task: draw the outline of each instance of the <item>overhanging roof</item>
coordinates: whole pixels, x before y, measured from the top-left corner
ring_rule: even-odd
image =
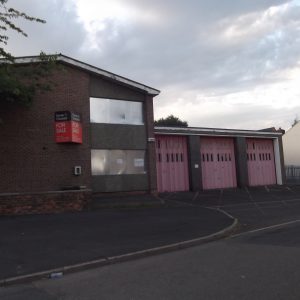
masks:
[[[155,97],[157,95],[161,92],[158,90],[140,83],[118,75],[99,68],[80,61],[64,55],[58,54],[56,56],[58,61],[78,68],[91,73],[105,77],[111,80],[130,87],[136,89],[140,90]],[[27,56],[25,57],[16,57],[13,63],[21,64],[36,63],[42,61],[39,56]]]

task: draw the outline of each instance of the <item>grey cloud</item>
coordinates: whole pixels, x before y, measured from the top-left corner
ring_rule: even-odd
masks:
[[[60,0],[62,1],[52,0],[43,1],[35,0],[28,0],[24,1],[10,0],[7,5],[26,13],[32,16],[41,18],[46,20],[46,24],[17,20],[16,22],[28,35],[27,39],[20,35],[13,33],[10,36],[9,45],[8,49],[16,56],[33,55],[37,55],[42,50],[48,53],[63,53],[72,56],[77,56],[78,50],[80,46],[85,40],[86,33],[82,25],[78,22],[76,10],[74,4],[68,0]]]
[[[232,0],[209,0],[211,1],[203,0],[191,0],[187,1],[177,0],[167,0],[163,1],[159,0],[129,0],[128,3],[132,4],[144,10],[156,10],[158,13],[161,12],[166,16],[185,19],[189,19],[190,21],[197,20],[202,20],[204,21],[218,19],[225,17],[231,17],[242,14],[263,10],[271,6],[275,6],[284,3],[290,2],[290,0],[248,0],[244,1]]]
[[[263,105],[259,106],[251,104],[240,104],[239,109],[237,110],[232,110],[231,112],[227,112],[221,115],[215,115],[214,117],[202,115],[200,117],[196,114],[189,116],[189,126],[193,126],[210,127],[214,128],[218,127],[223,128],[250,129],[257,130],[261,129],[275,126],[277,128],[281,127],[286,130],[290,127],[297,114],[300,110],[300,106],[293,108],[283,108],[277,109],[269,105]]]
[[[300,7],[295,6],[269,18],[265,17],[257,29],[248,27],[269,7],[292,2],[281,0],[249,0],[245,1],[229,0],[191,0],[187,1],[177,0],[134,0],[118,1],[138,8],[141,17],[125,23],[117,19],[109,19],[105,21],[105,28],[94,33],[98,48],[88,47],[88,34],[85,30],[83,24],[79,23],[75,6],[76,0],[29,0],[25,1],[9,0],[12,6],[47,20],[47,24],[43,25],[25,22],[21,24],[29,35],[27,39],[13,35],[10,46],[14,55],[25,55],[36,54],[40,50],[51,52],[60,52],[108,70],[163,90],[156,105],[166,106],[179,105],[173,99],[188,96],[191,103],[198,103],[198,94],[219,96],[242,91],[249,91],[260,85],[272,84],[286,79],[277,76],[283,70],[294,67],[300,59],[300,20]],[[288,126],[280,124],[281,120],[287,124],[289,117],[291,121],[300,108],[276,110],[270,106],[258,107],[254,104],[246,106],[241,105],[239,109],[213,118],[205,115],[200,120],[195,111],[184,117],[192,126],[235,127],[235,123],[241,127],[257,129],[253,120],[259,124],[271,124],[273,119],[277,126]],[[224,30],[235,24],[243,33],[231,38],[224,37]],[[141,22],[144,12],[150,12],[158,18],[155,22]]]
[[[277,30],[281,30],[283,35],[279,38],[270,38],[268,33],[273,33],[273,28],[260,36],[225,42],[221,39],[220,34],[222,28],[216,27],[217,21],[228,19],[227,25],[236,20],[233,15],[261,10],[288,1],[225,1],[191,1],[187,2],[179,1],[147,1],[128,1],[142,8],[156,10],[160,14],[166,14],[166,22],[161,25],[153,26],[137,23],[126,26],[118,24],[118,20],[109,20],[106,24],[106,30],[97,33],[97,39],[102,42],[99,43],[100,53],[96,50],[89,52],[89,59],[93,62],[100,62],[105,69],[113,67],[114,71],[125,74],[124,69],[129,76],[161,88],[170,85],[184,84],[187,89],[218,90],[230,89],[234,86],[243,89],[259,84],[264,84],[273,79],[269,74],[280,68],[287,68],[294,64],[299,58],[299,41],[293,38],[298,29],[298,13],[294,10],[287,13],[282,17],[289,20],[290,26],[283,25],[281,19],[274,20],[272,26]],[[210,12],[215,13],[218,19],[203,20]],[[119,32],[116,40],[110,38],[115,31]],[[188,12],[189,22],[185,18],[185,12]],[[172,14],[180,17],[176,18],[167,17]],[[198,17],[193,17],[193,12],[197,12]]]
[[[54,0],[45,1],[31,0],[20,2],[15,0],[8,2],[13,6],[29,13],[46,19],[48,23],[44,25],[25,22],[21,24],[29,35],[27,39],[20,37],[11,39],[10,47],[16,55],[36,54],[37,49],[52,52],[61,52],[107,69],[160,88],[170,85],[181,85],[188,89],[217,90],[221,93],[228,89],[236,88],[245,89],[257,84],[265,84],[268,80],[268,74],[274,70],[292,65],[298,57],[299,41],[292,39],[297,31],[298,27],[293,28],[299,14],[294,10],[284,17],[286,22],[292,25],[287,28],[281,24],[281,20],[277,20],[279,28],[283,27],[281,39],[269,38],[261,39],[258,44],[257,39],[224,42],[220,37],[222,28],[216,25],[223,20],[227,20],[227,25],[236,20],[241,14],[260,11],[269,7],[287,2],[282,0],[228,1],[168,1],[129,0],[128,4],[140,8],[141,12],[150,10],[161,16],[163,24],[150,24],[137,22],[129,25],[120,24],[117,20],[106,20],[105,29],[96,33],[96,38],[99,42],[99,49],[90,49],[82,46],[88,34],[78,21],[74,4],[71,0],[58,1]],[[117,38],[113,37],[117,31]]]

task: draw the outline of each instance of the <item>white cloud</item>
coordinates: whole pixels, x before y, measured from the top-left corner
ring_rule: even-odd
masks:
[[[158,119],[172,113],[186,120],[193,126],[228,127],[251,128],[255,129],[274,125],[288,127],[296,115],[300,115],[299,95],[300,27],[300,6],[298,0],[254,0],[248,1],[190,0],[186,1],[176,0],[59,0],[29,0],[25,1],[9,0],[10,5],[47,20],[47,24],[43,25],[21,22],[30,36],[26,39],[13,35],[9,47],[15,55],[37,54],[41,49],[51,52],[62,52],[81,60],[163,90],[155,100],[155,114]]]

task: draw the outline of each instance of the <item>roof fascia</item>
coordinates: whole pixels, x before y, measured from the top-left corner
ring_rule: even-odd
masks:
[[[207,135],[214,134],[212,135],[233,136],[244,136],[251,137],[249,136],[258,137],[264,137],[268,136],[273,137],[278,137],[282,136],[282,133],[270,132],[266,132],[247,130],[240,130],[224,129],[202,128],[191,128],[165,127],[154,127],[154,132],[157,134],[161,134],[165,135],[169,134],[174,135]]]
[[[143,91],[150,95],[155,96],[159,95],[160,91],[145,85],[126,78],[107,71],[88,64],[82,62],[61,54],[57,55],[57,60],[64,63],[68,64],[86,71],[90,72],[94,74],[103,76],[112,80],[120,83]],[[15,58],[14,63],[21,64],[25,64],[42,62],[39,56],[28,56],[26,57],[19,57]]]

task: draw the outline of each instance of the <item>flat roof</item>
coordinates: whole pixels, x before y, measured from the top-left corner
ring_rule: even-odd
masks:
[[[118,83],[134,88],[142,91],[153,96],[156,96],[161,92],[158,90],[143,84],[118,75],[113,73],[94,66],[69,57],[62,54],[55,54],[57,61],[79,68],[85,71],[93,73],[97,75],[100,75]],[[21,64],[25,64],[43,62],[39,56],[25,56],[23,57],[17,57],[14,59],[14,63]],[[47,55],[50,56],[52,55]]]
[[[281,132],[254,130],[231,129],[212,128],[198,127],[158,127],[157,125],[154,129],[155,134],[170,135],[201,135],[206,136],[210,135],[219,136],[233,136],[254,137],[266,137],[275,138],[283,135]]]

